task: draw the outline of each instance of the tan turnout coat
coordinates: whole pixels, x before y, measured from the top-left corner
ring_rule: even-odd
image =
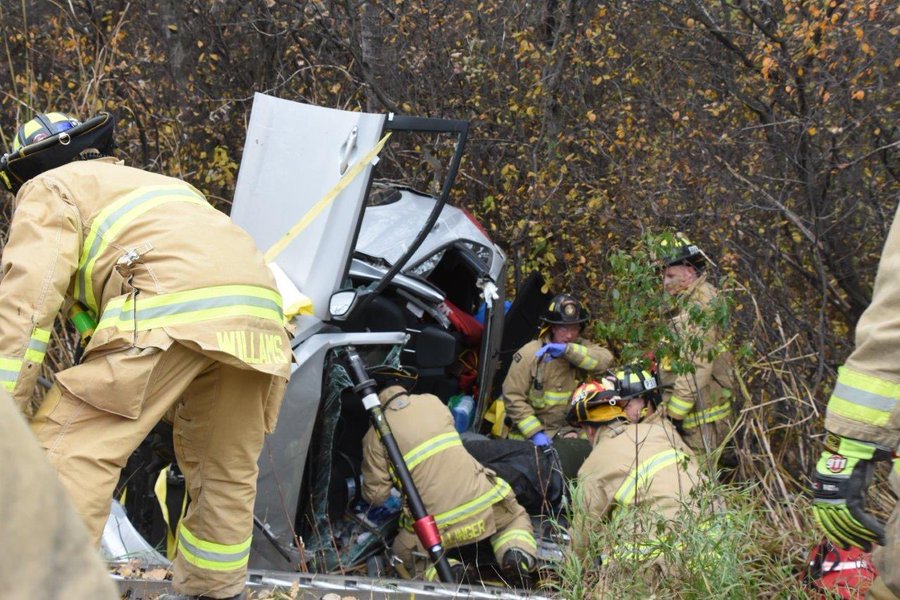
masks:
[[[607,369],[612,361],[612,354],[606,349],[580,338],[568,344],[562,356],[544,363],[534,355],[549,340],[545,339],[533,340],[524,346],[513,356],[512,363],[503,384],[502,391],[506,412],[521,435],[528,439],[541,430],[551,437],[566,424],[565,418],[573,391],[577,386]]]
[[[602,526],[601,521],[618,506],[634,506],[665,519],[673,519],[689,496],[690,492],[701,480],[696,459],[693,452],[682,440],[671,424],[657,414],[637,424],[618,421],[600,428],[592,452],[578,472],[578,485],[574,500],[577,505],[571,533],[573,548],[582,553],[588,550],[591,530]]]
[[[78,299],[99,323],[83,358],[93,369],[70,369],[57,374],[57,380],[69,392],[100,409],[131,418],[138,416],[145,379],[129,377],[136,387],[130,391],[119,388],[113,363],[105,364],[102,357],[130,347],[167,349],[174,341],[184,342],[229,364],[287,378],[289,374],[289,342],[283,327],[281,300],[272,277],[251,237],[221,212],[213,208],[195,188],[176,179],[128,167],[110,158],[70,163],[29,180],[18,193],[8,241],[3,251],[0,287],[0,385],[8,390],[21,407],[30,399],[57,313]]]
[[[664,361],[660,369],[661,382],[667,387],[663,394],[663,404],[671,418],[682,419],[685,433],[684,440],[694,451],[703,452],[711,451],[721,444],[733,423],[733,370],[731,354],[724,347],[723,333],[717,328],[712,328],[703,333],[703,345],[691,359],[696,372],[676,375]],[[681,293],[684,303],[672,319],[672,327],[681,336],[687,337],[693,334],[688,311],[696,304],[705,309],[717,295],[716,289],[707,281],[705,273],[690,287]],[[708,360],[707,355],[712,350],[718,352],[712,360]]]

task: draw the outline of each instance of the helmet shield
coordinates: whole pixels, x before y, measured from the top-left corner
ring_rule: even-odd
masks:
[[[583,324],[589,319],[589,315],[579,301],[569,294],[559,294],[552,299],[547,309],[541,316],[541,320],[546,324],[555,325]]]
[[[0,157],[0,180],[9,191],[16,193],[26,181],[46,171],[63,165],[75,159],[85,150],[94,149],[103,154],[109,154],[114,146],[113,139],[114,119],[110,113],[102,113],[82,123],[62,113],[48,113],[39,116],[20,127],[13,144],[13,151]]]

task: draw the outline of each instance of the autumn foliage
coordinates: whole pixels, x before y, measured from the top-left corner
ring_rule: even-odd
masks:
[[[834,372],[851,350],[853,326],[867,304],[883,240],[897,207],[899,165],[897,127],[900,7],[885,0],[698,0],[579,2],[575,0],[430,2],[423,0],[389,0],[356,3],[333,0],[73,0],[69,2],[25,0],[0,4],[3,67],[0,71],[0,142],[6,148],[17,124],[46,109],[69,110],[84,118],[101,109],[118,112],[120,153],[132,164],[187,179],[227,212],[234,188],[253,92],[258,91],[323,106],[471,120],[473,130],[453,198],[480,218],[511,257],[513,283],[539,269],[554,290],[571,290],[590,304],[594,316],[602,321],[616,302],[608,257],[615,252],[629,253],[645,232],[682,230],[717,262],[716,276],[727,279],[733,301],[731,323],[735,345],[748,348],[741,365],[745,413],[739,438],[747,451],[745,473],[782,497],[804,489]],[[0,226],[2,242],[10,212],[6,207]],[[794,516],[784,525],[800,527]]]

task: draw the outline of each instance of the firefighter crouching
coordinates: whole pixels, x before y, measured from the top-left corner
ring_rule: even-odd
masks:
[[[677,427],[687,445],[700,455],[708,455],[725,443],[734,421],[732,401],[733,377],[732,356],[724,347],[723,333],[716,326],[701,332],[691,322],[690,311],[695,305],[705,310],[719,294],[708,280],[705,271],[707,259],[700,249],[680,234],[676,234],[671,248],[666,248],[667,252],[663,261],[663,285],[666,293],[678,298],[678,305],[671,319],[672,327],[679,336],[702,335],[702,347],[688,358],[694,367],[694,373],[674,374],[667,360],[660,366],[660,377],[667,390],[663,394],[663,403],[667,415]],[[737,463],[733,452],[730,448],[722,453],[721,464],[732,469]],[[715,355],[710,361],[710,353]]]
[[[585,383],[574,394],[568,417],[569,421],[584,427],[594,449],[579,470],[574,502],[575,506],[570,533],[573,551],[583,558],[589,556],[591,533],[600,529],[603,521],[612,511],[620,507],[635,506],[645,513],[672,520],[689,499],[691,490],[702,482],[694,453],[683,441],[670,423],[655,413],[660,391],[656,379],[638,367],[627,367],[615,376]],[[627,559],[624,550],[612,555],[611,560]],[[642,548],[640,544],[627,544],[629,549]]]
[[[529,516],[516,500],[509,484],[479,463],[464,449],[449,409],[433,394],[408,394],[415,381],[415,374],[404,370],[385,367],[369,371],[379,386],[387,386],[378,395],[386,418],[427,511],[434,516],[445,548],[453,548],[489,539],[497,561],[510,578],[521,577],[535,569],[536,545]],[[370,428],[363,439],[362,496],[373,506],[386,501],[394,484],[387,454],[374,428]],[[401,526],[393,545],[393,551],[412,575],[417,577],[434,578],[433,569],[426,564],[425,553],[413,530],[411,519],[405,509],[400,521]],[[424,557],[417,560],[413,553]]]
[[[180,593],[215,598],[238,597],[244,588],[250,546],[258,460],[265,433],[273,430],[289,371],[289,344],[276,285],[252,239],[206,201],[199,191],[180,180],[131,168],[108,156],[113,147],[113,118],[106,112],[83,123],[63,113],[47,113],[24,124],[17,133],[11,152],[3,157],[0,176],[16,197],[8,242],[3,250],[0,289],[0,381],[22,408],[29,402],[57,313],[76,302],[97,322],[80,364],[59,373],[31,425],[96,543],[109,513],[111,495],[127,458],[162,417],[173,420],[176,458],[185,476],[192,503],[180,525],[172,586]]]
[[[560,294],[553,298],[548,308],[540,317],[543,325],[538,338],[525,345],[515,354],[502,387],[502,395],[506,413],[517,430],[511,436],[518,434],[539,446],[547,446],[555,434],[566,425],[566,414],[573,391],[582,382],[608,368],[612,360],[612,354],[606,349],[596,345],[580,336],[590,316],[578,300],[567,294]]]
[[[857,546],[867,551],[878,544],[872,556],[879,575],[868,591],[867,599],[882,600],[900,598],[900,502],[896,502],[886,525],[865,510],[865,494],[872,480],[875,462],[891,462],[890,484],[895,494],[900,496],[900,370],[900,237],[900,219],[895,215],[879,264],[871,303],[860,318],[855,331],[855,348],[838,374],[837,382],[827,405],[824,449],[817,464],[813,484],[815,518],[830,540],[841,547]]]

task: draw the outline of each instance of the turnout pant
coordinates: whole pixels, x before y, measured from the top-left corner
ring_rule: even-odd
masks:
[[[99,381],[114,378],[116,391],[140,394],[140,409],[136,418],[127,418],[109,411],[116,408],[109,398],[91,398],[89,386],[79,391],[82,399],[58,385],[52,387],[31,425],[94,540],[98,542],[108,515],[112,493],[128,457],[164,415],[172,420],[175,451],[192,501],[178,529],[178,550],[174,565],[173,585],[178,593],[226,598],[244,590],[253,522],[258,459],[266,430],[272,430],[283,391],[283,379],[260,372],[233,367],[179,343],[174,343],[167,349],[134,349],[94,359],[77,366],[88,379],[95,371]],[[111,392],[101,384],[99,393]],[[112,407],[104,411],[94,406]]]
[[[503,556],[510,548],[517,548],[534,557],[537,551],[530,517],[517,501],[511,492],[502,500],[491,507],[495,528],[494,533],[489,536],[496,561],[502,565]],[[404,565],[413,577],[428,577],[430,561],[425,550],[421,545],[415,533],[401,527],[394,541],[392,548],[395,555],[402,560]],[[445,545],[445,550],[456,546]]]

